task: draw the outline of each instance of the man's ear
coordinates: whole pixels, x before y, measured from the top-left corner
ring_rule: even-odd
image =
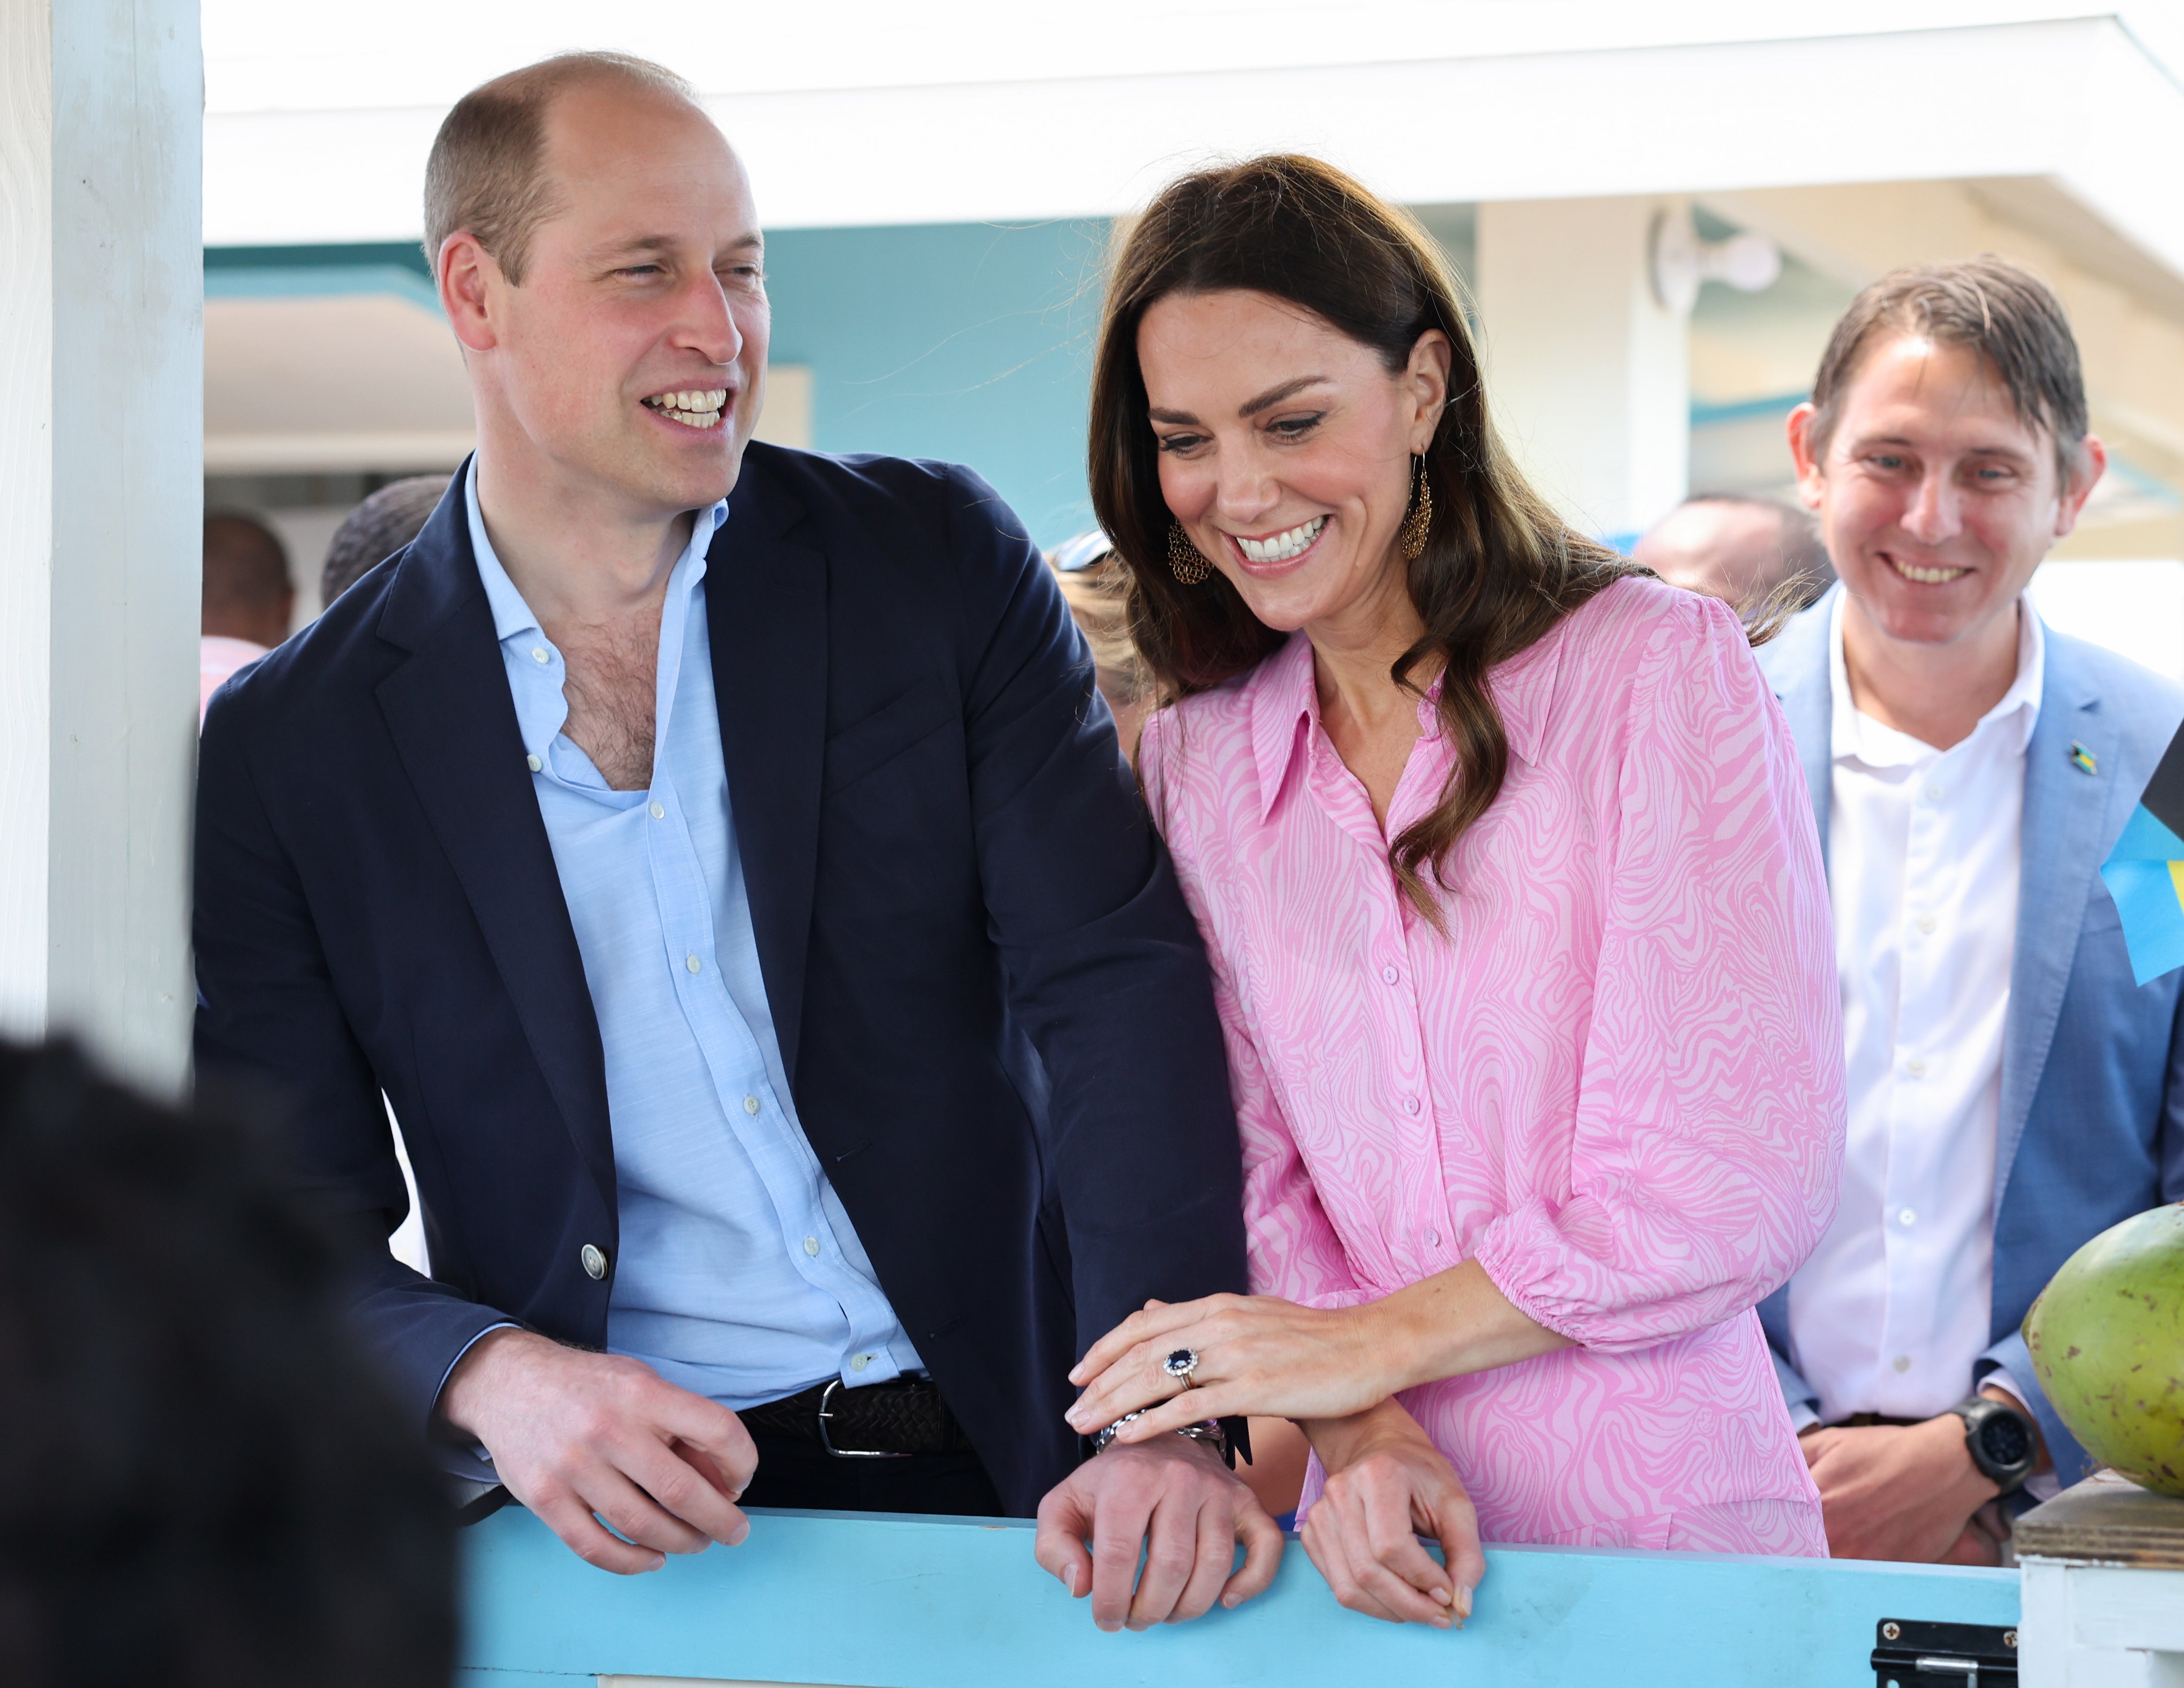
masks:
[[[2071,532],[2079,521],[2086,501],[2104,472],[2108,460],[2104,445],[2098,436],[2088,434],[2081,443],[2067,480],[2060,492],[2054,538],[2059,540]]]
[[[1786,423],[1787,442],[1795,464],[1800,499],[1809,510],[1819,510],[1825,493],[1825,478],[1812,430],[1817,413],[1815,405],[1808,401],[1797,405],[1789,415]]]
[[[437,255],[437,278],[440,302],[460,343],[468,351],[490,350],[498,342],[495,304],[507,285],[497,261],[468,231],[457,231],[444,240]]]

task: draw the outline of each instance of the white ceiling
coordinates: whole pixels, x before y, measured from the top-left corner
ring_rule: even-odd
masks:
[[[1391,198],[1424,203],[1972,176],[2046,176],[2175,270],[2184,267],[2184,19],[2175,0],[2108,13],[2004,0],[1836,0],[1823,15],[1782,0],[1106,0],[1106,4],[844,0],[822,8],[660,0],[602,23],[596,6],[552,0],[521,8],[385,0],[362,32],[348,14],[279,0],[207,0],[206,234],[213,245],[414,238],[423,157],[448,103],[496,71],[575,44],[621,47],[661,58],[695,81],[752,166],[763,218],[774,227],[1049,218],[1126,210],[1178,169],[1209,153],[1303,147],[1346,163]]]

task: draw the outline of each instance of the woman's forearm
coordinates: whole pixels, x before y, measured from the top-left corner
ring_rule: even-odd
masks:
[[[1574,1345],[1568,1339],[1551,1331],[1516,1308],[1474,1259],[1434,1275],[1354,1311],[1364,1326],[1372,1348],[1398,1390],[1444,1379],[1483,1372]]]

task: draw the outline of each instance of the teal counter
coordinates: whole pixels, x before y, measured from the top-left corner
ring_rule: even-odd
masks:
[[[756,1510],[745,1545],[671,1560],[661,1571],[625,1579],[584,1566],[527,1512],[510,1507],[465,1534],[467,1625],[462,1688],[517,1688],[608,1674],[848,1685],[851,1688],[1098,1688],[1358,1683],[1532,1685],[1723,1685],[1723,1688],[1869,1688],[1875,1624],[1884,1617],[2015,1625],[2020,1584],[2016,1572],[1715,1556],[1493,1548],[1471,1624],[1457,1633],[1390,1626],[1342,1610],[1294,1540],[1273,1590],[1240,1609],[1142,1634],[1105,1635],[1033,1560],[1029,1524]]]

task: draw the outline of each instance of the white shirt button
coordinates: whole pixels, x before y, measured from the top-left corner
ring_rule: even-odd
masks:
[[[820,1244],[816,1236],[806,1236],[803,1240],[802,1245],[806,1256],[815,1257],[820,1253]]]
[[[1440,1237],[1437,1228],[1428,1228],[1424,1234],[1424,1239],[1428,1246],[1436,1248],[1440,1245]]]
[[[702,964],[699,959],[694,953],[686,955],[685,967],[692,974],[701,972]]]
[[[1907,1061],[1905,1069],[1908,1075],[1914,1078],[1923,1078],[1927,1071],[1926,1063],[1920,1058],[1914,1057]]]
[[[543,760],[536,755],[527,755],[526,758],[526,764],[530,771],[536,772],[543,770]]]
[[[649,812],[652,817],[655,819],[664,818],[665,812],[664,806],[660,804],[655,801],[649,805]]]
[[[594,1245],[587,1243],[580,1249],[580,1262],[588,1276],[595,1281],[603,1280],[606,1271],[607,1262],[605,1254]]]
[[[1915,1225],[1917,1217],[1915,1210],[1907,1206],[1899,1210],[1896,1217],[1899,1224],[1906,1228]]]
[[[1924,794],[1927,801],[1938,803],[1942,799],[1944,794],[1943,787],[1939,783],[1930,783],[1925,788]]]
[[[1391,965],[1384,968],[1382,975],[1384,982],[1391,985],[1399,982],[1400,975],[1398,969]]]
[[[743,1100],[744,1109],[748,1115],[755,1116],[760,1111],[760,1104],[756,1095],[748,1095]]]
[[[1921,915],[1915,922],[1917,930],[1923,934],[1931,934],[1936,929],[1937,922],[1932,915]]]
[[[534,660],[543,666],[550,660],[549,653],[543,647],[534,647],[531,653]]]
[[[1415,1115],[1419,1112],[1421,1105],[1418,1098],[1414,1096],[1404,1098],[1403,1106],[1407,1113]]]
[[[1899,1373],[1907,1373],[1910,1368],[1913,1362],[1909,1356],[1897,1356],[1892,1362],[1892,1369]]]
[[[866,1368],[872,1357],[869,1354],[858,1354],[851,1357],[850,1368],[855,1372],[861,1372]]]

